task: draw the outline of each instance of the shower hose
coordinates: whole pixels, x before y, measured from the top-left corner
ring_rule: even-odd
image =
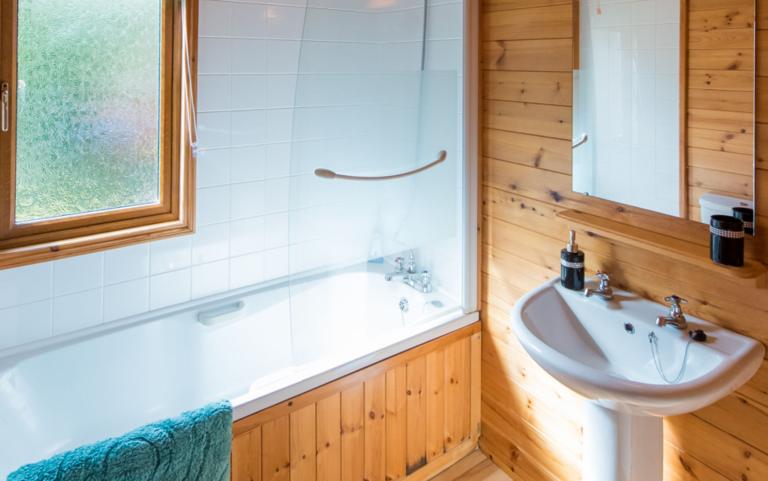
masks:
[[[677,384],[684,376],[687,364],[687,360],[689,353],[689,349],[692,342],[689,340],[685,348],[682,364],[676,377],[670,380],[664,372],[660,358],[658,344],[658,338],[652,330],[648,335],[652,355],[657,372],[666,383],[671,384]]]

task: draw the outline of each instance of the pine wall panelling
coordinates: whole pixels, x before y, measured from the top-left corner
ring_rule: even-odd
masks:
[[[675,226],[675,235],[699,243],[706,243],[706,226],[673,222],[665,217],[571,193],[570,139],[571,135],[572,3],[564,0],[485,0],[482,7],[481,56],[483,75],[483,179],[482,316],[484,339],[482,350],[482,449],[516,481],[568,481],[581,479],[581,398],[548,376],[524,352],[509,329],[509,311],[520,295],[559,273],[559,250],[563,247],[569,225],[555,215],[562,210],[575,208],[660,232]],[[743,156],[750,153],[749,125],[744,122],[751,103],[745,77],[749,72],[750,0],[689,0],[687,10],[690,28],[687,152],[691,163],[691,214],[700,188],[710,183],[742,179],[749,171]],[[691,414],[669,418],[665,422],[665,481],[760,481],[768,479],[768,361],[747,385],[717,404]],[[687,311],[768,343],[768,290],[743,287],[721,275],[599,237],[582,235],[580,241],[590,273],[598,269],[609,272],[617,285],[659,302],[673,292],[690,300]],[[757,150],[756,199],[759,207],[768,205],[768,108],[763,96],[768,90],[768,1],[758,0],[756,136]],[[758,218],[758,238],[747,246],[750,256],[768,262],[768,216]],[[715,176],[704,172],[726,158],[730,165]]]

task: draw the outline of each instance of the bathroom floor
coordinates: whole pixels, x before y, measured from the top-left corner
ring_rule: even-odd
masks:
[[[480,451],[476,450],[431,480],[432,481],[511,481],[511,478],[497,467]]]

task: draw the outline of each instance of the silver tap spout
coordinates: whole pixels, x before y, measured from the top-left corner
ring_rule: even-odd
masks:
[[[670,310],[668,316],[657,316],[656,324],[660,327],[670,326],[680,330],[686,329],[688,326],[687,320],[683,312],[682,307],[683,304],[687,304],[688,301],[676,295],[672,295],[665,298],[665,301],[670,302]]]
[[[597,289],[593,289],[589,288],[585,289],[584,294],[587,298],[593,295],[601,298],[605,300],[613,300],[613,290],[610,286],[610,279],[609,275],[598,271],[595,276],[599,281],[599,285]]]

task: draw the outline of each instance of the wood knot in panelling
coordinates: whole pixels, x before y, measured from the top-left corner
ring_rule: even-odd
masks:
[[[542,159],[543,157],[543,149],[540,149],[534,156],[533,162],[535,167],[539,167]]]
[[[510,447],[510,459],[515,462],[519,461],[520,456],[520,452],[516,445],[514,445]]]
[[[504,62],[506,58],[507,53],[504,41],[497,41],[497,44],[502,50],[495,62],[496,66],[501,66]]]
[[[678,458],[679,461],[684,470],[695,477],[692,467],[686,462],[682,455],[679,455]]]

